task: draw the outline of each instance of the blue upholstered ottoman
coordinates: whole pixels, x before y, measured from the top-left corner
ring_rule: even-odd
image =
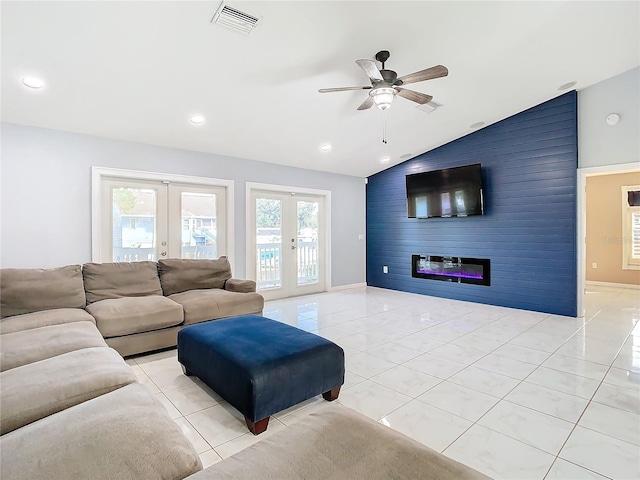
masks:
[[[178,359],[186,375],[195,375],[243,414],[250,431],[256,435],[266,430],[271,415],[320,394],[328,401],[335,400],[344,381],[344,353],[341,347],[321,337],[264,317],[253,315],[245,315],[188,326],[178,333]]]

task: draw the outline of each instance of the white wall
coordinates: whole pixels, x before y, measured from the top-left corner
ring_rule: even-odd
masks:
[[[578,92],[578,116],[579,168],[636,163],[640,162],[640,142],[639,138],[640,126],[640,66],[624,73],[601,82]],[[617,113],[622,118],[616,126],[609,126],[606,122],[606,117],[612,113]]]
[[[245,181],[331,190],[332,212],[331,263],[332,287],[365,282],[365,242],[357,237],[365,232],[365,187],[363,178],[301,169],[248,160],[153,146],[17,125],[1,124],[2,139],[0,169],[1,174],[0,265],[4,267],[46,268],[91,261],[91,167],[96,166],[230,179],[235,181],[235,255],[234,276],[245,277],[246,211]]]

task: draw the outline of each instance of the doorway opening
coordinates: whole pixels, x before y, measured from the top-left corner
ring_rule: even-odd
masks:
[[[640,288],[638,280],[640,268],[635,267],[633,257],[630,265],[628,259],[625,264],[625,249],[633,249],[634,242],[633,225],[624,225],[629,220],[637,217],[627,215],[628,199],[623,195],[625,186],[633,191],[636,185],[640,185],[640,170],[627,164],[578,169],[578,223],[577,268],[578,278],[577,317],[585,317],[585,296],[588,285],[613,286],[631,288]]]

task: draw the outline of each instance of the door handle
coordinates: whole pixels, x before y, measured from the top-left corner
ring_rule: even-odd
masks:
[[[291,250],[295,250],[297,247],[293,245],[291,246]]]

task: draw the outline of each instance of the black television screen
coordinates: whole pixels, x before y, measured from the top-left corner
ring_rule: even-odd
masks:
[[[482,178],[481,171],[481,163],[466,166],[406,175],[408,218],[459,217],[483,214]]]

